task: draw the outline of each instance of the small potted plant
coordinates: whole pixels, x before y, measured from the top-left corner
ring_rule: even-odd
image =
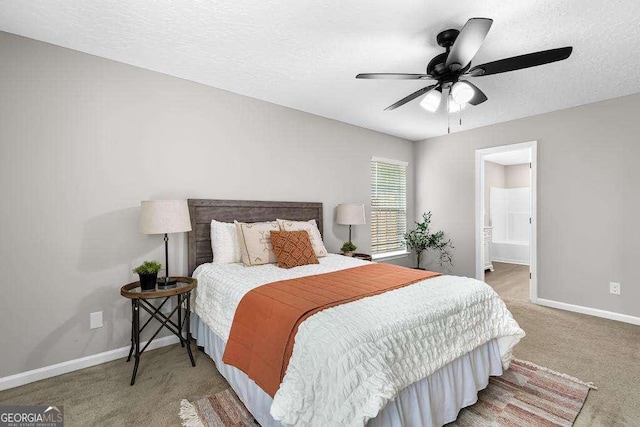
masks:
[[[141,288],[144,291],[155,290],[158,272],[161,270],[162,266],[159,262],[153,261],[145,261],[132,271],[139,275]]]
[[[357,246],[351,242],[345,242],[341,248],[341,252],[346,256],[353,256],[354,252],[357,248]]]

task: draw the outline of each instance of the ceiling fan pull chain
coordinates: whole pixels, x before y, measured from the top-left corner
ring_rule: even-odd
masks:
[[[450,96],[447,96],[447,104],[446,108],[447,114],[447,123],[448,127],[447,128],[447,133],[450,134],[450,117],[451,115],[449,107],[450,99],[449,101]]]

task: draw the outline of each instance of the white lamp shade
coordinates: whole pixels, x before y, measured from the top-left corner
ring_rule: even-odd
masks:
[[[144,234],[157,234],[186,232],[192,230],[187,202],[186,200],[152,200],[141,202],[141,210],[139,228],[140,232]]]
[[[339,204],[337,207],[337,224],[344,225],[357,225],[366,224],[365,211],[363,204]]]
[[[462,81],[458,81],[452,86],[451,91],[451,95],[456,104],[463,105],[467,103],[472,100],[475,94],[473,87],[466,82]]]

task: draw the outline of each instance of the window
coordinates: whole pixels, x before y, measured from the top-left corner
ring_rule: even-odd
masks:
[[[407,203],[406,198],[407,176],[407,163],[405,162],[373,157],[371,163],[371,245],[372,255],[379,257],[387,255],[401,254],[406,252],[401,235],[407,231]]]

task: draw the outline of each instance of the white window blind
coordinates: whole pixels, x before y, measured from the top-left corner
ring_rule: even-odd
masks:
[[[371,246],[372,254],[381,254],[400,251],[404,250],[402,235],[407,230],[407,205],[406,198],[407,176],[407,163],[387,159],[373,158],[371,162]]]

